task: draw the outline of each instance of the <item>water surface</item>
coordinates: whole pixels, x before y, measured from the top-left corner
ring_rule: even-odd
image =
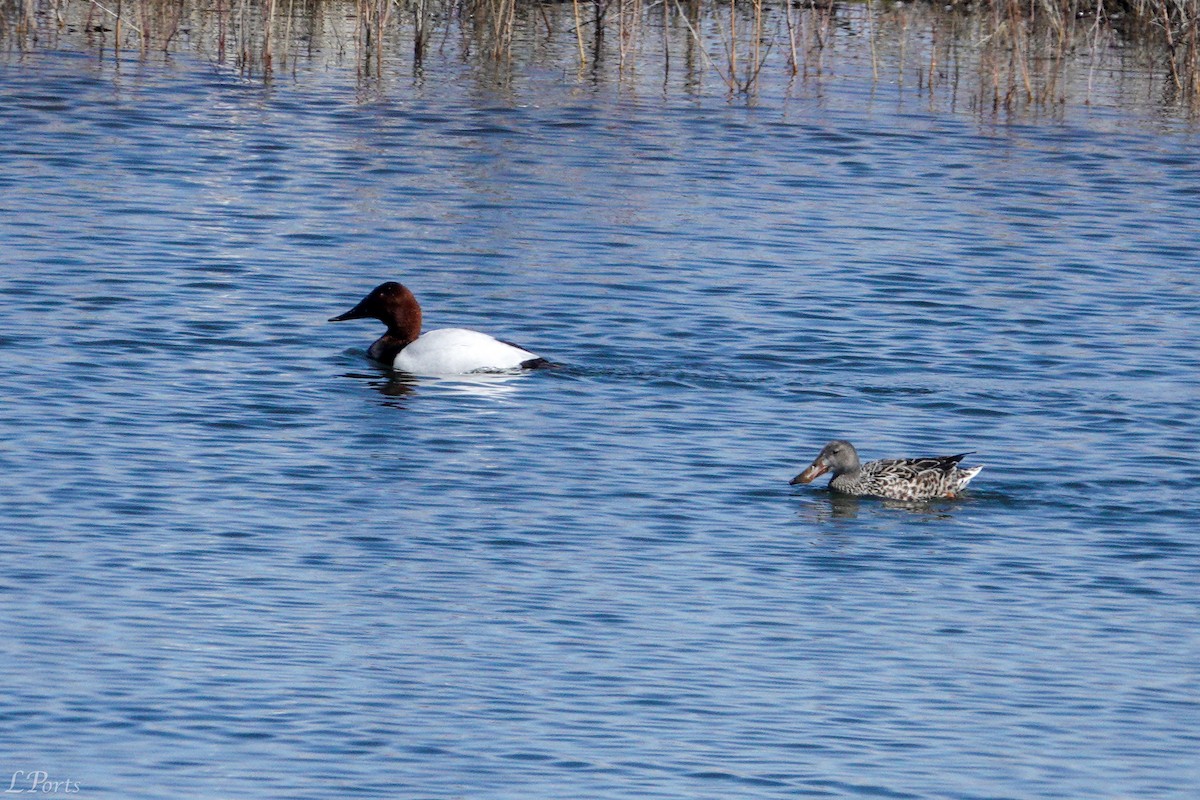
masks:
[[[1198,783],[1198,465],[1198,141],[1187,129],[1104,107],[1004,126],[943,112],[850,80],[820,99],[766,90],[755,104],[618,91],[532,73],[501,89],[450,73],[365,99],[352,78],[336,72],[265,87],[200,63],[100,65],[85,55],[42,52],[0,68],[1,391],[2,669],[0,775],[77,781],[82,797],[463,797],[1192,798]],[[325,323],[386,279],[405,281],[423,303],[427,327],[470,326],[520,343],[565,367],[513,379],[405,381],[365,359],[375,323]],[[965,499],[912,508],[787,483],[833,437],[851,438],[866,458],[971,451],[984,470]]]

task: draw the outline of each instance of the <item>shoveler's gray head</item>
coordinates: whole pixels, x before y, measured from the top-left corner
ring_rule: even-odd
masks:
[[[821,475],[831,471],[834,477],[841,474],[855,472],[861,467],[857,452],[852,444],[845,440],[833,440],[826,445],[809,467],[791,481],[791,485],[809,483]]]
[[[353,308],[338,316],[333,317],[328,321],[339,321],[369,318],[377,319],[387,325],[389,334],[406,342],[410,342],[418,338],[421,330],[422,316],[420,307],[415,297],[409,289],[396,281],[388,281],[376,287]]]

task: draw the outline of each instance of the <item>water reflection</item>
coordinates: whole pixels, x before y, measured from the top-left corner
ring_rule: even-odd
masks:
[[[885,509],[891,511],[904,511],[915,515],[936,518],[951,518],[953,510],[961,505],[965,498],[949,500],[906,501],[849,495],[827,491],[808,497],[797,514],[800,518],[810,522],[823,523],[839,519],[857,519],[861,511],[868,511],[872,507]]]
[[[417,394],[421,390],[436,390],[447,393],[494,400],[511,396],[519,389],[517,382],[530,376],[523,373],[486,373],[440,377],[428,377],[420,378],[404,373],[389,370],[378,374],[346,373],[342,377],[358,381],[365,380],[369,386],[387,398],[402,398]]]
[[[508,397],[516,393],[519,388],[518,382],[529,377],[528,373],[481,373],[467,375],[420,379],[421,385],[449,393],[494,400]]]
[[[394,373],[390,371],[367,381],[369,385],[385,397],[404,397],[414,393],[417,388],[417,381],[414,377],[399,373]],[[345,377],[368,377],[362,376],[348,375]]]

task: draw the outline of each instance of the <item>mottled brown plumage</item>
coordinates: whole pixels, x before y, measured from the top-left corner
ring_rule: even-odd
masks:
[[[861,464],[854,446],[845,440],[834,440],[825,446],[810,466],[792,480],[791,484],[808,483],[827,471],[833,473],[829,486],[832,490],[853,495],[870,495],[906,501],[956,497],[983,467],[960,468],[958,464],[968,453],[946,456],[905,459],[882,459]]]

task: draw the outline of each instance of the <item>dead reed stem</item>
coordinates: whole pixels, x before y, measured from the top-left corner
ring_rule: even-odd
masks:
[[[750,62],[745,80],[742,84],[748,89],[756,85],[757,74],[762,64],[763,18],[762,0],[753,0],[753,31],[750,52]]]
[[[265,75],[270,75],[273,68],[273,39],[272,35],[275,21],[276,0],[267,0],[265,7],[264,14],[262,56],[262,67]]]
[[[689,42],[700,55],[707,68],[712,69],[729,86],[731,78],[721,73],[720,68],[707,53],[702,38],[697,30],[698,18],[696,25],[679,5],[679,0],[671,0],[675,5],[680,17],[684,22],[689,35]],[[696,8],[694,3],[691,8]]]
[[[789,0],[785,0],[784,5],[785,20],[789,47],[789,55],[788,64],[791,75],[795,76],[799,70],[796,39],[796,26],[794,22],[793,3]]]
[[[874,15],[869,4],[866,12],[868,28],[868,35],[871,59],[872,71],[872,76],[874,81],[879,81],[878,56],[876,45],[876,39]]]
[[[574,28],[578,48],[579,60],[579,65],[581,70],[585,68],[587,63],[586,54],[584,46],[582,30],[582,23],[579,5],[579,0],[572,0],[574,20]]]
[[[737,74],[737,35],[736,12],[736,0],[729,0],[729,40],[727,50],[727,54],[729,69],[729,74],[731,79]]]

